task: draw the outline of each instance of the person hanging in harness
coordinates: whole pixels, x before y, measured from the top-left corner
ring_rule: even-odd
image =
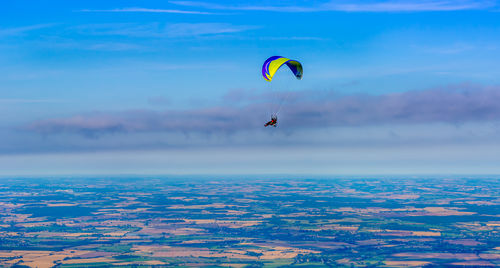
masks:
[[[272,115],[271,118],[272,119],[263,126],[267,127],[270,126],[277,127],[277,117],[276,115]]]
[[[264,79],[268,82],[272,81],[274,76],[278,70],[284,65],[288,67],[295,77],[299,80],[301,80],[303,75],[303,69],[302,64],[298,61],[287,58],[280,56],[270,56],[264,63],[262,67],[262,75]],[[280,110],[284,100],[282,100],[278,110],[271,116],[271,120],[264,125],[266,127],[270,126],[277,127],[277,114]],[[288,97],[288,95],[284,98]]]

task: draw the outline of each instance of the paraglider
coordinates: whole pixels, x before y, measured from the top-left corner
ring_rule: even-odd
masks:
[[[270,118],[272,119],[264,125],[265,127],[270,126],[276,127],[277,125],[277,117],[278,116],[274,115]]]
[[[284,65],[288,66],[288,67],[296,78],[301,81],[303,73],[303,68],[301,63],[295,60],[294,60],[280,56],[272,56],[265,61],[262,68],[262,73],[263,77],[266,81],[271,82],[274,76],[279,69]],[[270,126],[277,127],[277,114],[281,108],[281,104],[279,108],[280,109],[271,115],[271,120],[264,125],[265,127]]]
[[[302,64],[298,61],[279,56],[272,56],[265,61],[262,68],[262,75],[266,81],[271,82],[275,74],[280,67],[286,64],[298,80],[302,80],[303,71]]]

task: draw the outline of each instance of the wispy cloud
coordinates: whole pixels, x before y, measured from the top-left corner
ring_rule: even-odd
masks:
[[[206,15],[215,14],[210,12],[194,11],[181,10],[173,9],[156,9],[148,8],[133,7],[129,8],[120,8],[103,10],[99,10],[85,9],[79,11],[84,12],[103,12],[124,13],[162,13],[183,14]]]
[[[287,41],[323,41],[330,40],[327,38],[318,37],[310,36],[293,36],[289,37],[261,37],[258,39],[263,40],[282,41],[280,40]]]
[[[258,5],[224,5],[211,3],[207,2],[187,1],[170,1],[170,3],[178,5],[217,10],[242,11],[261,11],[284,12],[309,12],[322,11],[317,8],[319,7],[293,6],[282,6],[262,5],[256,6]]]
[[[38,24],[26,26],[9,28],[0,28],[0,36],[10,36],[21,35],[28,32],[42,29],[52,27],[57,24],[49,23],[51,24]]]
[[[324,5],[323,7],[330,10],[335,11],[358,12],[396,12],[429,11],[450,11],[465,10],[484,9],[493,7],[496,5],[495,1],[455,0],[453,1],[445,0],[423,0],[419,1],[389,1],[374,3],[357,2],[350,4],[337,4],[337,2],[331,2]]]
[[[220,34],[235,33],[255,29],[260,28],[257,26],[239,25],[235,25],[224,23],[179,23],[175,24],[171,24],[167,26],[166,30],[169,36],[175,36],[173,37],[184,36],[190,36],[213,35]]]
[[[483,87],[468,85],[459,85],[454,87],[378,95],[361,95],[339,96],[330,92],[313,91],[301,92],[294,92],[282,111],[283,115],[279,123],[289,130],[307,128],[323,128],[349,126],[362,126],[386,124],[414,124],[440,122],[454,124],[468,122],[500,120],[500,87]],[[105,133],[130,132],[212,133],[230,133],[262,127],[262,121],[268,117],[269,104],[264,102],[267,96],[260,97],[255,95],[231,94],[226,98],[228,104],[204,109],[180,110],[173,110],[161,112],[150,110],[143,110],[116,112],[98,112],[63,118],[58,118],[36,121],[24,127],[27,130],[46,134],[67,133],[79,133],[89,136],[94,136]],[[239,102],[245,104],[241,107],[235,105]]]
[[[176,23],[168,24],[152,23],[146,24],[124,23],[115,24],[113,23],[108,24],[97,24],[83,25],[73,28],[81,34],[102,35],[133,36],[131,37],[190,37],[216,35],[241,32],[259,28],[258,26],[246,25],[237,25],[226,23]]]
[[[104,42],[82,41],[79,42],[71,40],[69,41],[61,41],[56,44],[51,44],[53,43],[47,44],[43,43],[39,46],[46,46],[52,48],[57,48],[73,50],[74,49],[78,50],[99,51],[113,52],[134,51],[145,51],[149,48],[142,45],[130,43],[116,42]]]
[[[315,6],[307,5],[286,6],[266,5],[223,5],[206,2],[188,1],[172,1],[169,3],[185,6],[196,7],[208,9],[221,10],[259,11],[282,12],[316,12],[329,11],[352,12],[412,12],[435,11],[448,11],[467,10],[488,9],[496,6],[496,1],[455,0],[457,1],[441,0],[404,1],[392,0],[386,1],[334,1],[324,2]]]

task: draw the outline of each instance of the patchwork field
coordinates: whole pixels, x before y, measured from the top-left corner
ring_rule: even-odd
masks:
[[[500,267],[500,179],[412,179],[402,178],[380,179],[246,179],[102,178],[80,179],[4,179],[0,184],[0,265],[22,267],[91,267],[120,266],[171,267],[175,266],[246,267],[438,267]]]

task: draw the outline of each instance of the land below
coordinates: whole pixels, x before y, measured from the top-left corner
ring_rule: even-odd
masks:
[[[0,183],[0,266],[28,267],[170,267],[174,266],[195,267],[372,267],[500,267],[500,178],[386,178],[327,179],[183,178],[102,178],[2,179]]]

